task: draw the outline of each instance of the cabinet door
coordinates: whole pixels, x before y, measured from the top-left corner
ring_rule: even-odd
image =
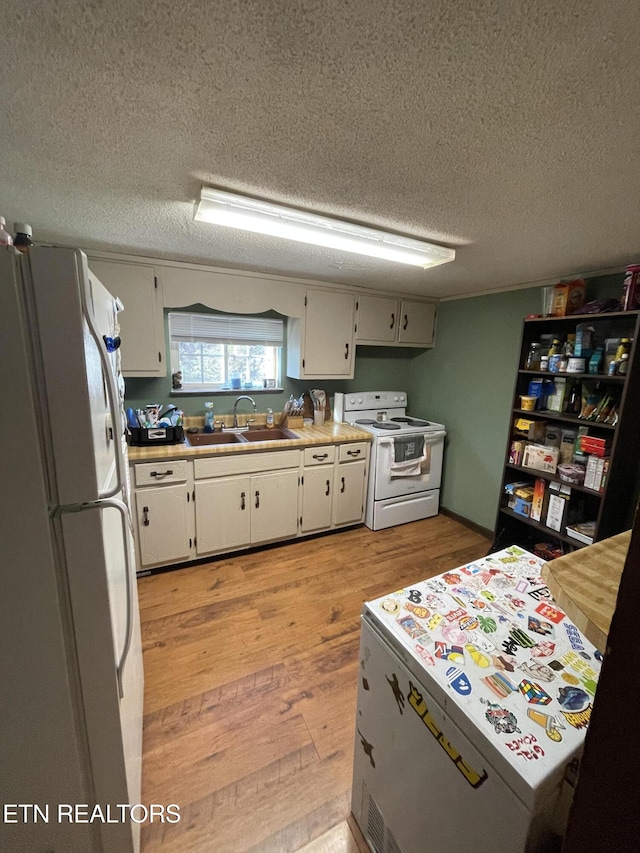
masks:
[[[400,324],[398,332],[398,343],[419,344],[430,347],[433,343],[435,316],[435,303],[425,303],[402,300],[400,318]]]
[[[305,320],[304,350],[302,354],[304,377],[352,377],[354,361],[354,319],[355,299],[354,294],[320,290],[308,290]]]
[[[136,501],[137,528],[141,563],[143,567],[159,564],[168,564],[189,559],[190,555],[189,523],[187,493],[186,485],[178,485],[138,490],[135,497]]]
[[[334,465],[320,465],[316,467],[305,469],[302,490],[302,521],[301,528],[304,533],[330,528],[332,519],[332,513]]]
[[[336,475],[334,509],[334,523],[338,525],[361,522],[363,518],[364,502],[366,483],[365,477],[366,469],[366,460],[337,465]]]
[[[199,555],[245,547],[250,544],[251,485],[250,477],[232,477],[200,482],[195,484],[196,550]]]
[[[153,266],[146,264],[135,264],[89,258],[89,267],[114,297],[119,297],[125,308],[118,316],[120,325],[122,368],[123,376],[155,377],[166,376],[164,329],[161,295]]]
[[[298,507],[298,470],[251,476],[251,543],[254,544],[265,541],[294,537],[297,533]]]
[[[356,326],[356,342],[395,342],[400,321],[398,300],[384,297],[358,296],[358,304]]]

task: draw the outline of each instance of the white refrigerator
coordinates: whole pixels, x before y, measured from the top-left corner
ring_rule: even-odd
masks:
[[[2,378],[2,594],[0,604],[2,647],[2,699],[0,795],[5,813],[0,823],[0,849],[14,852],[55,851],[70,853],[133,853],[139,849],[139,827],[120,806],[140,804],[143,682],[142,655],[128,484],[122,380],[119,369],[118,310],[122,307],[91,273],[81,250],[36,246],[27,257],[3,246],[0,252],[0,367]]]
[[[467,850],[482,853],[545,853],[559,850],[559,838],[565,828],[602,657],[559,609],[540,575],[542,560],[514,546],[474,562],[367,603],[363,606],[352,798],[352,811],[371,849],[377,853],[444,853]]]

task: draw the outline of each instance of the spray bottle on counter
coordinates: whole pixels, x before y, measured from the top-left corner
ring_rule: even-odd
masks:
[[[214,431],[214,413],[213,402],[205,402],[204,430],[205,433],[210,433]]]

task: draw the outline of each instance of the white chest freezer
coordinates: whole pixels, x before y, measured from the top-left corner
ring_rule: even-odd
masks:
[[[540,574],[543,561],[514,545],[475,562],[366,603],[363,608],[352,800],[352,811],[371,849],[377,853],[441,853],[468,849],[478,853],[540,853],[559,850],[599,674],[602,657],[556,605]]]

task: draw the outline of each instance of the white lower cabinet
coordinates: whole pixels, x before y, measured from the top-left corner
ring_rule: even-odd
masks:
[[[358,523],[363,520],[366,495],[369,445],[366,441],[272,451],[267,453],[235,454],[134,465],[136,519],[139,571],[187,561]]]
[[[367,465],[366,460],[359,460],[336,465],[334,496],[334,512],[333,521],[336,526],[341,525],[357,523],[363,520],[366,496],[367,474]]]
[[[327,466],[320,466],[316,468],[305,469],[303,473],[301,527],[302,533],[309,533],[331,528],[332,520],[334,466],[332,464]]]
[[[243,458],[239,456],[205,460],[196,463],[196,477],[207,477],[195,480],[195,511],[196,549],[198,556],[238,549],[265,542],[296,537],[298,530],[299,451],[287,451],[279,457],[274,454],[262,454]],[[222,476],[210,479],[211,475],[232,473],[244,469],[249,471],[241,476]],[[289,468],[270,472],[269,467],[277,467],[278,460]]]
[[[190,559],[192,546],[191,527],[191,504],[189,490],[185,484],[158,486],[137,490],[135,495],[138,541],[141,567],[148,567],[184,561]]]
[[[252,501],[251,512],[251,544],[294,537],[298,529],[298,470],[279,473],[265,474],[251,478]]]
[[[245,547],[250,544],[250,489],[251,485],[249,477],[232,477],[196,483],[195,493],[196,550],[199,555]]]

